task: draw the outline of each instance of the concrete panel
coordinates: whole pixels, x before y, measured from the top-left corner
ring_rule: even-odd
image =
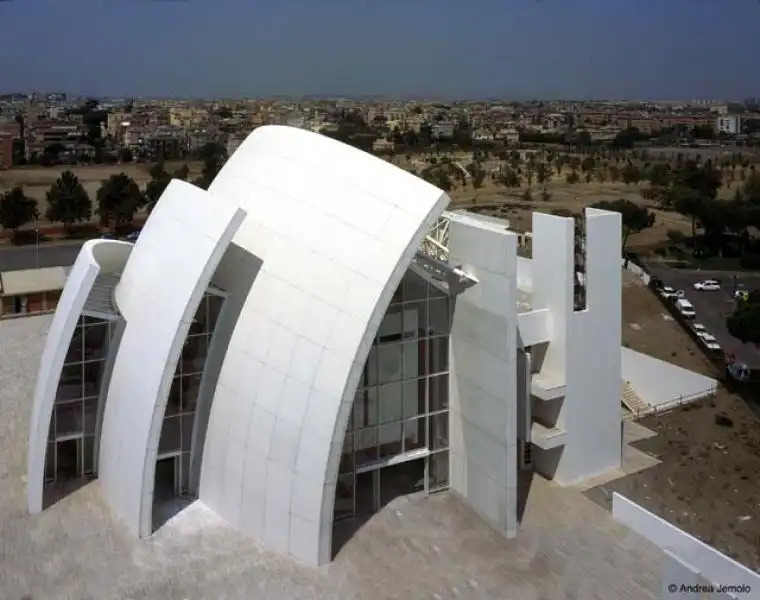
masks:
[[[557,426],[566,432],[566,442],[555,476],[557,482],[566,485],[620,467],[622,453],[620,400],[621,388],[621,272],[619,258],[621,243],[621,222],[619,213],[589,210],[586,216],[586,310],[571,313],[568,330],[566,392]],[[552,340],[550,348],[556,344]]]
[[[233,244],[261,262],[259,273],[227,300],[242,304],[220,370],[205,437],[199,488],[199,499],[239,529],[272,549],[316,566],[331,560],[332,517],[339,459],[357,384],[375,334],[393,294],[422,241],[450,200],[441,190],[384,161],[326,137],[290,127],[267,126],[255,130],[228,161],[211,186],[210,194],[239,202],[249,213]]]
[[[481,516],[506,536],[515,536],[517,528],[517,402],[527,402],[523,392],[518,399],[516,363],[517,359],[517,293],[516,262],[517,236],[491,220],[482,220],[473,215],[456,215],[451,222],[449,232],[450,263],[462,266],[464,271],[476,277],[479,283],[456,297],[451,337],[451,404],[450,415],[451,489]]]
[[[53,406],[64,361],[80,316],[98,275],[117,272],[125,266],[133,244],[111,240],[90,240],[83,245],[66,281],[47,336],[40,364],[33,402],[29,437],[27,471],[27,501],[29,512],[36,513],[42,510],[45,457]]]
[[[693,600],[699,596],[689,589],[699,586],[701,579],[699,571],[683,562],[671,552],[666,549],[664,551],[663,570],[661,586],[661,596],[662,600]]]
[[[549,309],[551,316],[551,340],[539,366],[541,374],[544,378],[565,383],[567,376],[567,359],[570,321],[573,312],[574,234],[574,219],[539,213],[533,213],[532,222],[533,239],[532,254],[532,305],[534,310]]]
[[[542,309],[518,314],[518,324],[519,338],[518,342],[521,347],[529,347],[537,344],[541,344],[551,340],[551,312],[547,309]]]
[[[158,443],[169,391],[184,341],[197,308],[224,251],[244,218],[244,213],[236,204],[213,198],[206,191],[174,179],[164,192],[141,233],[114,293],[115,304],[126,322],[111,375],[104,414],[99,452],[99,475],[106,500],[134,536],[148,536],[152,531],[153,486]]]
[[[664,550],[668,550],[680,560],[697,570],[709,581],[715,584],[742,586],[751,591],[760,591],[760,574],[756,573],[678,528],[617,493],[613,493],[612,511],[613,517],[626,526]]]

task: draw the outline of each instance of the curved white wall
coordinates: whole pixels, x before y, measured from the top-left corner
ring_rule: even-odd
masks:
[[[79,318],[98,275],[119,272],[126,263],[133,246],[126,242],[99,239],[85,242],[68,276],[50,327],[41,359],[35,391],[30,426],[27,469],[27,500],[29,512],[35,513],[42,510],[45,457],[53,406],[64,361]]]
[[[175,180],[168,186],[142,231],[115,291],[115,301],[126,324],[111,375],[103,421],[99,459],[99,476],[107,501],[135,535],[144,536],[151,534],[154,473],[159,438],[169,391],[184,340],[203,294],[216,267],[229,242],[243,220],[245,214],[235,203],[225,202],[190,184]]]
[[[234,154],[210,187],[210,194],[240,203],[248,215],[233,242],[264,262],[250,290],[230,340],[211,407],[200,478],[199,498],[228,521],[273,549],[314,565],[330,561],[333,507],[338,463],[355,389],[373,339],[393,294],[423,238],[450,200],[441,190],[386,162],[323,136],[288,127],[268,126],[255,130]]]

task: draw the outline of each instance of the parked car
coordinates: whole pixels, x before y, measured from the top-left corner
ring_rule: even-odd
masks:
[[[688,319],[692,319],[696,317],[696,312],[693,306],[687,299],[683,298],[679,298],[676,302],[676,307],[683,317]]]
[[[705,333],[700,335],[701,340],[708,349],[712,351],[718,352],[722,350],[715,337],[709,333],[705,332]]]
[[[716,280],[703,280],[705,281],[698,282],[693,285],[694,289],[698,291],[720,291],[721,287],[720,283]]]
[[[130,242],[136,242],[139,237],[140,233],[140,231],[139,230],[134,232],[127,235],[125,239]]]
[[[706,327],[703,325],[699,323],[693,323],[691,326],[698,336],[700,336],[705,333],[708,333]]]
[[[112,233],[105,233],[105,234],[100,235],[101,239],[112,240],[114,240],[118,238]]]
[[[684,290],[675,290],[674,288],[667,286],[660,289],[660,293],[665,299],[683,298],[684,294]]]

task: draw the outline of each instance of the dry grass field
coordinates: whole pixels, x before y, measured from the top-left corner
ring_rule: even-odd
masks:
[[[521,188],[507,189],[494,183],[488,176],[480,189],[476,190],[470,185],[456,188],[450,192],[454,206],[463,208],[504,203],[503,213],[515,230],[529,230],[532,211],[551,212],[558,209],[580,212],[586,207],[601,200],[626,199],[648,207],[656,213],[655,225],[651,228],[629,237],[628,244],[629,249],[655,244],[665,240],[669,229],[678,230],[685,234],[691,234],[691,222],[678,213],[657,209],[652,202],[644,199],[640,191],[648,186],[648,182],[642,182],[638,185],[627,185],[621,182],[581,181],[575,184],[568,184],[565,178],[570,169],[566,166],[560,176],[553,168],[552,178],[546,187],[551,196],[548,202],[541,200],[541,186],[534,182],[532,188],[533,200],[526,202],[522,197],[528,185],[524,182]],[[418,173],[430,165],[424,158],[397,156],[390,161],[404,169],[413,169]],[[472,161],[472,154],[460,152],[450,155],[450,159],[465,167]],[[732,198],[739,183],[738,181],[725,186],[719,191],[719,198]],[[484,162],[483,166],[488,173],[498,170],[500,161],[492,159]]]
[[[653,227],[629,238],[628,247],[633,249],[658,243],[666,239],[667,230],[672,229],[690,233],[690,222],[679,214],[655,209],[650,202],[643,199],[640,192],[648,184],[643,182],[639,185],[628,185],[618,182],[582,181],[576,184],[568,184],[565,179],[567,168],[559,176],[554,169],[547,188],[551,196],[548,202],[541,199],[540,186],[533,184],[533,200],[526,202],[522,197],[527,186],[524,182],[522,188],[510,189],[495,185],[488,176],[480,189],[475,190],[469,185],[452,190],[453,207],[502,206],[501,211],[517,231],[530,229],[530,216],[533,211],[551,212],[560,208],[576,212],[600,200],[627,199],[650,207],[656,212],[656,221]],[[44,213],[45,195],[50,186],[64,170],[71,170],[78,176],[93,200],[101,183],[111,175],[124,172],[131,177],[143,188],[149,180],[150,164],[127,163],[118,165],[110,165],[39,167],[22,167],[0,173],[0,193],[16,185],[23,185],[27,194],[39,202],[40,212]],[[402,168],[419,172],[429,165],[423,157],[392,156],[389,161]],[[472,154],[460,152],[450,158],[464,167],[472,161]],[[200,162],[189,161],[190,179],[199,176],[202,166]],[[484,162],[484,168],[490,172],[498,170],[500,161],[492,159]],[[730,197],[734,190],[734,186],[726,186],[721,191],[721,196]],[[183,162],[166,164],[169,171],[179,168]]]

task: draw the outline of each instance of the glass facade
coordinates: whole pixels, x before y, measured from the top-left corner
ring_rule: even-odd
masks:
[[[192,437],[199,389],[212,335],[224,301],[221,295],[208,291],[203,297],[187,335],[171,386],[159,441],[156,490],[158,496],[169,497],[189,494],[189,477]]]
[[[410,270],[396,291],[370,351],[357,391],[343,447],[335,504],[335,520],[365,515],[376,511],[395,496],[416,491],[432,492],[448,488],[449,352],[452,306],[449,296]]]
[[[65,359],[52,412],[45,463],[45,484],[60,483],[93,475],[95,463],[95,442],[98,408],[102,376],[104,371],[109,345],[118,322],[87,316],[80,316]]]

